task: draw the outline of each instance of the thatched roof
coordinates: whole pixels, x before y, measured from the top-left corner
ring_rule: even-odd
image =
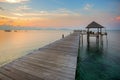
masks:
[[[86,28],[105,28],[103,26],[99,24],[94,21],[90,23]]]

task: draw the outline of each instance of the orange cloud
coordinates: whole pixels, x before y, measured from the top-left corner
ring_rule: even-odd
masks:
[[[35,12],[27,13],[11,13],[16,17],[15,19],[11,19],[11,23],[7,17],[6,21],[3,20],[5,19],[1,19],[1,21],[0,19],[1,23],[0,25],[3,25],[7,23],[8,25],[19,26],[45,26],[43,27],[48,26],[46,27],[51,26],[72,26],[79,25],[80,23],[80,19],[81,15],[77,13],[72,13],[74,12],[67,11],[64,9],[61,10],[60,8],[60,11],[50,12],[50,13],[46,11]]]
[[[11,21],[11,19],[7,18],[9,17],[3,16],[0,15],[0,25],[10,25]]]
[[[59,10],[51,11],[42,11],[26,12],[12,12],[12,16],[8,15],[5,15],[8,17],[4,18],[6,19],[0,18],[0,25],[4,25],[4,24],[16,26],[30,26],[35,27],[33,26],[46,27],[60,27],[75,26],[87,26],[85,25],[92,21],[96,21],[102,24],[106,24],[111,23],[111,19],[115,18],[111,16],[111,14],[107,13],[103,13],[102,11],[102,13],[94,11],[94,13],[97,13],[94,15],[88,15],[82,14],[78,12],[75,12],[64,9],[57,9]],[[24,7],[20,7],[21,9],[23,8],[24,10],[27,9],[28,9],[28,8],[24,6]],[[119,17],[115,19],[120,20],[120,17]]]
[[[120,20],[120,16],[119,16],[115,18],[117,19],[115,20]]]

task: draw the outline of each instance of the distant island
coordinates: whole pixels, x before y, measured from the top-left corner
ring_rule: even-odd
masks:
[[[54,28],[50,27],[52,28],[46,27],[47,28],[35,27],[29,27],[15,26],[5,25],[1,25],[0,28],[0,30],[8,30],[6,31],[11,30],[68,30],[81,29],[79,27],[73,28],[69,27],[63,28],[56,28],[52,27]]]
[[[1,27],[0,25],[0,30],[42,30],[42,28],[36,27],[19,27],[6,25],[2,25]]]

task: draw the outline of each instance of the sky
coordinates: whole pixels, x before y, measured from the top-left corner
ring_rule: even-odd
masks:
[[[95,21],[102,25],[107,27],[110,28],[120,28],[120,0],[0,0],[0,25],[20,26],[31,27],[43,27],[41,28],[47,27],[51,28],[52,27],[64,28],[65,27],[83,27],[87,26],[90,22]]]

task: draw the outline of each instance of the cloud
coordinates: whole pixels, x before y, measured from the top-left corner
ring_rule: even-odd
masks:
[[[120,16],[119,16],[115,18],[117,19],[116,20],[120,21]]]
[[[45,11],[43,10],[39,11],[35,11],[29,12],[31,11],[27,12],[13,12],[12,14],[19,17],[19,16],[28,17],[39,17],[37,18],[41,17],[44,18],[42,17],[46,18],[45,17],[53,18],[65,16],[80,16],[80,14],[76,12],[71,11],[66,9],[56,9],[58,10],[49,11]],[[30,8],[24,7],[23,8],[21,7],[17,9],[28,9]]]
[[[32,11],[34,10],[26,11],[20,11],[20,12],[16,10],[16,11],[11,12],[11,16],[9,15],[11,18],[12,16],[13,23],[8,22],[10,23],[9,24],[17,25],[26,26],[62,26],[60,27],[64,26],[62,27],[67,26],[88,26],[85,24],[87,24],[94,20],[95,21],[96,21],[106,26],[106,24],[111,23],[113,23],[113,19],[112,21],[113,18],[115,19],[115,17],[113,17],[113,16],[112,13],[110,13],[102,11],[103,12],[96,10],[90,10],[91,13],[92,11],[91,15],[85,14],[83,14],[83,13],[79,11],[75,11],[64,8],[60,8],[60,9],[45,11],[46,10],[37,11],[39,10],[34,11],[36,10]],[[19,7],[19,9],[23,10],[27,7]],[[118,19],[120,18],[116,18],[117,19]],[[94,12],[94,16],[93,14]],[[6,23],[5,21],[4,23]],[[13,18],[14,17],[16,18]]]
[[[59,9],[58,9],[52,12],[61,13],[69,13],[73,12],[65,8],[61,8]]]
[[[25,16],[23,14],[17,13],[13,13],[14,15],[19,16]]]
[[[92,4],[87,4],[84,6],[84,10],[91,10],[93,6]]]
[[[19,3],[28,1],[30,0],[0,0],[0,2],[13,3]]]
[[[13,22],[15,23],[10,23],[14,25],[29,26],[63,26],[61,25],[65,26],[69,26],[73,24],[75,25],[79,25],[80,21],[80,17],[81,15],[79,13],[71,11],[67,9],[63,9],[65,8],[61,9],[58,9],[50,11],[46,11],[42,10],[40,11],[36,11],[20,12],[16,11],[12,12],[12,16],[17,18],[12,20],[14,21]]]
[[[26,5],[22,5],[24,6],[20,6],[16,8],[16,10],[21,11],[30,10],[31,8]]]
[[[12,21],[12,18],[5,16],[0,15],[0,25],[10,25]]]

